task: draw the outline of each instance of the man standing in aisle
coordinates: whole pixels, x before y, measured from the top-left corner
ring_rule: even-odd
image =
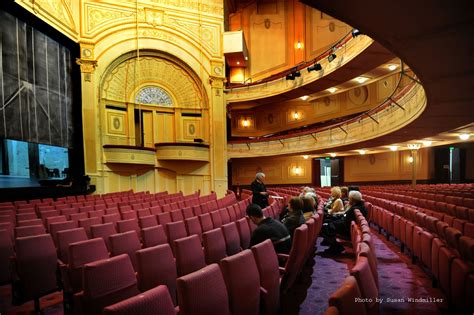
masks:
[[[262,209],[266,208],[269,204],[268,203],[268,192],[266,191],[266,187],[264,183],[265,175],[264,173],[260,172],[256,174],[256,176],[255,180],[251,183],[251,188],[253,195],[252,199],[252,203],[255,204],[259,205]]]

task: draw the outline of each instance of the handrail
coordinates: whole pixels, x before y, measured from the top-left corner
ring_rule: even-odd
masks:
[[[341,48],[349,41],[354,38],[353,33],[355,29],[352,29],[350,32],[340,39],[333,45],[332,45],[318,56],[309,61],[303,62],[294,66],[289,69],[287,69],[254,82],[246,83],[248,80],[252,81],[251,77],[247,78],[244,83],[233,83],[227,82],[227,88],[231,90],[237,88],[247,87],[261,84],[269,82],[283,78],[290,73],[304,69],[325,58],[337,49]]]
[[[347,124],[358,121],[366,116],[370,117],[375,114],[383,110],[392,104],[396,104],[397,106],[401,106],[395,101],[397,100],[412,88],[412,86],[418,83],[419,84],[418,80],[412,78],[412,82],[401,89],[401,91],[394,97],[395,93],[400,87],[403,75],[406,75],[403,63],[401,65],[402,69],[398,80],[397,85],[389,96],[384,99],[380,104],[373,108],[357,116],[342,122],[341,122],[327,126],[310,129],[299,132],[292,133],[291,135],[282,135],[266,137],[257,138],[257,139],[240,140],[228,141],[228,144],[232,144],[253,143],[274,141],[307,135],[323,131],[341,127]]]

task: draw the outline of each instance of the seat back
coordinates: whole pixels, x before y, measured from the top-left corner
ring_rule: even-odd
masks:
[[[178,276],[182,276],[191,273],[200,269],[206,266],[203,250],[201,246],[201,241],[197,235],[193,235],[191,236],[185,237],[174,241],[175,254],[177,271],[178,271]]]
[[[206,315],[211,314],[230,315],[229,301],[226,286],[220,269],[217,264],[212,264],[197,271],[177,279],[178,299],[180,302],[180,314]]]
[[[226,257],[226,246],[223,234],[221,228],[217,228],[206,232],[203,235],[203,241],[206,264],[210,264],[219,262],[222,258]]]
[[[198,217],[191,217],[186,219],[185,218],[185,223],[188,234],[189,235],[198,235],[198,236],[201,240],[202,236],[202,230]]]
[[[91,237],[94,238],[102,238],[107,246],[108,250],[111,250],[111,246],[109,238],[109,236],[117,233],[114,223],[109,222],[111,223],[107,223],[95,225],[91,226]]]
[[[138,266],[135,254],[135,252],[141,249],[141,244],[136,231],[127,231],[127,232],[115,234],[110,236],[111,250],[111,256],[117,256],[123,254],[127,254],[130,258],[132,264],[135,270],[138,270]]]
[[[135,231],[137,234],[137,236],[140,236],[140,228],[138,222],[139,221],[135,218],[125,220],[117,221],[117,231],[120,233],[122,233],[130,231]]]
[[[240,244],[241,248],[246,249],[249,247],[250,243],[251,235],[250,228],[248,222],[246,218],[241,218],[236,222],[237,224],[237,228],[239,232],[240,240]]]
[[[57,240],[58,257],[61,261],[65,263],[69,263],[69,258],[68,253],[70,244],[82,241],[87,240],[87,235],[84,228],[77,228],[73,229],[67,230],[57,232],[56,236]]]
[[[278,258],[271,240],[267,240],[254,246],[251,249],[253,253],[260,276],[260,286],[265,289],[266,292],[263,297],[263,307],[265,311],[264,313],[270,315],[275,315],[279,313],[280,305],[280,279]]]
[[[308,230],[306,224],[303,224],[295,230],[291,248],[288,259],[285,266],[285,272],[282,279],[282,289],[285,291],[289,289],[293,284],[302,268],[304,261],[304,255],[300,254],[305,252],[307,244]]]
[[[39,235],[47,233],[43,225],[34,225],[34,226],[30,226],[18,227],[15,228],[15,237],[25,237]]]
[[[224,237],[226,245],[226,251],[228,256],[234,255],[235,254],[241,251],[240,242],[240,237],[238,231],[237,226],[235,222],[230,222],[232,223],[225,224],[221,227]]]
[[[142,249],[136,252],[138,264],[138,284],[141,291],[145,291],[155,287],[158,285],[166,285],[168,288],[174,304],[176,305],[176,286],[177,272],[172,252],[168,243],[156,246]]]
[[[0,283],[8,282],[11,278],[10,267],[10,257],[14,255],[13,244],[9,231],[5,229],[0,229]]]
[[[250,249],[242,252],[225,258],[220,261],[220,265],[221,269],[229,296],[231,313],[237,315],[237,314],[246,315],[258,315],[260,308],[260,281],[259,272],[253,255]]]
[[[176,221],[178,222],[174,222],[166,224],[165,228],[167,235],[169,243],[172,244],[172,249],[174,252],[173,246],[173,242],[174,240],[182,238],[188,236],[184,222],[185,221]]]
[[[49,293],[57,288],[56,272],[57,268],[57,253],[51,235],[47,234],[17,238],[15,242],[16,256],[15,255],[17,272],[22,285],[24,298],[29,299],[33,299]]]
[[[329,299],[329,306],[335,306],[338,310],[340,314],[354,314],[363,315],[367,314],[365,304],[361,303],[355,301],[359,298],[362,298],[356,279],[352,276],[348,276],[344,281],[341,287],[332,294]]]
[[[137,282],[131,261],[126,254],[90,263],[84,266],[84,284],[82,300],[82,308],[85,314],[101,314],[104,307],[108,306],[138,294]]]
[[[162,225],[159,225],[151,227],[142,229],[141,232],[142,234],[143,246],[145,248],[168,243],[167,238],[164,229]]]
[[[145,292],[122,301],[106,307],[103,312],[104,315],[131,315],[135,314],[146,315],[154,315],[158,314],[163,315],[175,315],[176,313],[171,297],[166,286],[161,285]]]
[[[369,261],[367,257],[359,256],[355,265],[350,272],[356,279],[362,295],[368,302],[365,303],[367,312],[373,314],[377,314],[378,312],[379,303],[375,300],[377,299],[379,293],[370,268]]]

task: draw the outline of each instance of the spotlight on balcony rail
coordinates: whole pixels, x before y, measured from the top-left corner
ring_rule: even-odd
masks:
[[[356,37],[362,34],[360,31],[361,30],[355,29],[352,31],[352,36],[355,37]]]
[[[295,72],[291,72],[291,73],[286,75],[286,80],[295,80],[296,77],[300,77],[301,75],[300,71],[293,71]]]
[[[329,55],[328,58],[328,62],[331,62],[337,57],[335,53],[333,53]]]
[[[310,66],[307,68],[308,72],[317,71],[323,70],[322,69],[322,67],[320,63],[315,63],[314,65]]]

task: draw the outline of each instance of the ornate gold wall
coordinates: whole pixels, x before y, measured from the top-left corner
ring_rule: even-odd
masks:
[[[130,189],[156,191],[166,190],[173,192],[181,190],[186,194],[199,189],[204,193],[214,190],[222,196],[227,188],[227,170],[225,120],[225,106],[223,97],[224,63],[222,48],[222,39],[224,16],[223,2],[218,0],[195,1],[143,0],[132,1],[52,0],[16,0],[16,2],[79,44],[81,48],[81,58],[77,60],[82,72],[82,102],[85,169],[100,193]],[[171,142],[192,142],[197,137],[209,145],[200,161],[179,160],[183,149],[177,148],[171,158],[162,159],[157,152],[155,160],[150,159],[150,151],[130,149],[128,153],[113,149],[104,149],[104,145],[120,145],[135,146],[139,144],[153,148],[156,143]],[[144,86],[158,86],[169,94],[173,102],[171,107],[139,104],[135,102],[136,93]]]

